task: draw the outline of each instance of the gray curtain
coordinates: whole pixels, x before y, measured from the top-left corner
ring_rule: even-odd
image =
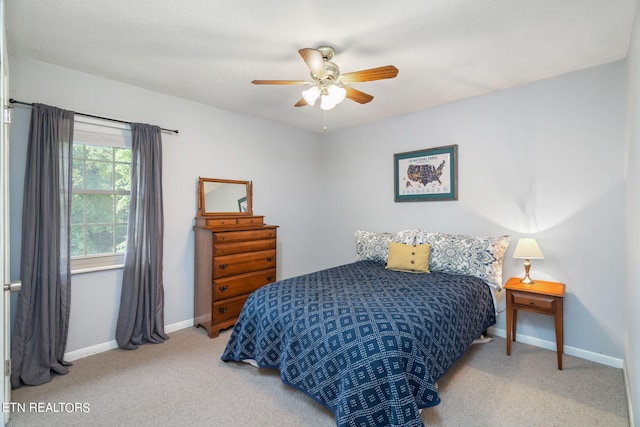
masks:
[[[131,193],[128,223],[127,241],[120,307],[116,331],[116,341],[121,349],[136,349],[140,344],[151,343],[160,343],[169,338],[164,332],[163,256],[163,231],[162,162],[161,129],[157,126],[132,123],[132,152]]]
[[[69,364],[63,360],[68,332],[70,293],[70,265],[69,261],[70,241],[69,237],[72,167],[71,155],[73,135],[74,112],[40,104],[34,104],[32,109],[25,175],[22,226],[21,273],[22,289],[18,297],[11,356],[12,362],[11,382],[13,389],[25,385],[37,385],[49,382],[54,374],[67,374]]]

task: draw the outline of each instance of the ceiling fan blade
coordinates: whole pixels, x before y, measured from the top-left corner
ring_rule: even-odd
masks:
[[[361,104],[365,104],[369,102],[374,98],[373,96],[353,88],[348,86],[343,86],[346,91],[346,98],[350,99]]]
[[[328,74],[324,64],[324,60],[322,54],[318,50],[310,48],[305,48],[303,49],[299,49],[299,53],[309,68],[312,74],[316,75],[319,77],[324,77]]]
[[[306,106],[309,104],[304,100],[306,99],[302,98],[293,106],[298,107]]]
[[[339,80],[345,83],[353,83],[395,78],[398,73],[398,69],[392,65],[380,67],[370,69],[353,72],[344,74],[339,77]]]
[[[290,85],[303,84],[307,84],[309,83],[305,81],[295,80],[253,80],[252,82],[253,84],[262,85],[268,84],[275,85]]]

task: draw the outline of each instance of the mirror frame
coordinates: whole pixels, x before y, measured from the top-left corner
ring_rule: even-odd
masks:
[[[252,199],[252,181],[235,180],[206,178],[198,177],[198,216],[215,217],[220,217],[253,216]],[[207,182],[239,184],[244,184],[246,187],[247,207],[247,211],[243,212],[205,212],[204,189],[204,184]]]

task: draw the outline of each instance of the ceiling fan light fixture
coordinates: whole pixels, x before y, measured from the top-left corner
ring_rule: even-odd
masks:
[[[253,80],[252,84],[265,85],[310,85],[309,89],[302,90],[302,98],[295,103],[293,107],[313,106],[320,97],[320,108],[326,111],[333,108],[347,98],[360,104],[367,104],[372,100],[373,96],[353,88],[351,84],[394,78],[398,75],[398,69],[392,65],[373,68],[341,74],[339,66],[332,61],[335,51],[331,46],[320,46],[316,49],[310,48],[301,48],[298,52],[308,67],[312,81],[292,80]]]
[[[342,87],[336,85],[332,85],[327,88],[328,95],[333,103],[337,105],[338,104],[340,103],[345,99],[346,95],[346,90]]]
[[[320,88],[317,86],[312,86],[312,87],[301,92],[304,99],[309,105],[313,105],[320,96],[321,94]]]
[[[320,107],[322,110],[330,110],[334,108],[335,108],[336,104],[331,101],[330,97],[323,95],[322,98],[321,102]]]
[[[340,103],[345,99],[346,95],[346,90],[342,87],[334,85],[329,85],[323,92],[320,107],[324,110],[328,110],[333,109],[336,105]]]

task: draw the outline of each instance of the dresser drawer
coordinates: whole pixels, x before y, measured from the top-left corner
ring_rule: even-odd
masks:
[[[266,240],[245,241],[241,242],[221,243],[213,243],[213,255],[215,256],[228,255],[240,253],[259,251],[263,250],[276,249],[276,239],[264,239]]]
[[[216,323],[231,319],[237,318],[239,315],[249,295],[242,295],[240,296],[215,302],[212,305],[212,323]]]
[[[218,300],[219,299],[228,298],[243,294],[247,294],[267,284],[275,281],[276,277],[276,269],[263,270],[256,272],[246,273],[220,279],[216,279],[213,284],[213,291],[214,299]]]
[[[276,267],[276,249],[268,250],[215,257],[213,261],[213,278],[216,279],[235,275],[245,273],[274,268]]]
[[[222,243],[248,241],[255,240],[272,239],[276,238],[276,229],[261,229],[257,230],[236,231],[222,232],[214,232],[213,239],[214,243]]]
[[[237,219],[233,218],[220,218],[218,219],[206,219],[205,222],[206,226],[211,227],[233,226],[237,226]]]
[[[200,217],[196,218],[196,226],[207,228],[210,227],[214,228],[217,227],[229,227],[250,226],[263,225],[263,216],[243,216],[241,217],[231,216],[229,217],[214,217],[216,218]]]
[[[239,225],[262,225],[263,223],[263,217],[261,216],[254,216],[252,217],[240,218],[239,217],[237,221]]]
[[[523,306],[535,308],[541,310],[552,312],[555,312],[556,308],[556,298],[550,296],[533,294],[534,293],[527,293],[515,291],[511,293],[512,303],[519,306]]]

